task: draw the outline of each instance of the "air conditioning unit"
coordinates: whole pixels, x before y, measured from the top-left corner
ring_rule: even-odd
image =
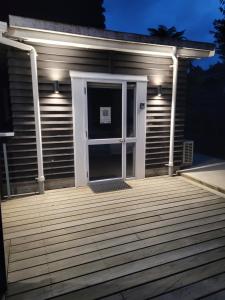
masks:
[[[6,32],[7,30],[7,23],[5,22],[0,22],[0,32],[1,34]]]
[[[184,141],[183,146],[183,165],[186,166],[191,166],[193,163],[194,144],[194,141],[186,140],[188,141]]]

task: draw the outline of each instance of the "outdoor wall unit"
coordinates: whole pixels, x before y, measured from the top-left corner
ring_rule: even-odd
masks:
[[[184,141],[183,146],[183,165],[186,166],[191,166],[193,163],[194,144],[194,141],[186,140],[188,141]]]

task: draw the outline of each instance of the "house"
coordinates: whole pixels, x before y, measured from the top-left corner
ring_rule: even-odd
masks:
[[[181,167],[184,136],[186,81],[188,66],[190,60],[214,56],[214,45],[207,43],[188,41],[164,40],[147,36],[57,23],[14,16],[9,16],[9,24],[1,23],[1,32],[0,43],[8,48],[8,69],[10,89],[10,100],[12,116],[12,125],[15,136],[7,143],[7,152],[11,193],[18,194],[37,191],[41,193],[48,189],[76,186],[86,186],[90,181],[122,178],[142,178],[149,176],[168,174],[173,175],[175,171]]]

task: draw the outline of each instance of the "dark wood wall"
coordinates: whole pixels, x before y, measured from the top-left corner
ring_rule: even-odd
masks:
[[[147,129],[146,156],[146,176],[165,172],[165,166],[168,162],[169,148],[170,113],[172,90],[172,60],[168,58],[153,57],[140,55],[101,51],[94,51],[81,49],[39,46],[34,45],[38,53],[38,66],[40,102],[43,143],[44,166],[47,188],[53,188],[65,186],[74,186],[74,169],[73,146],[71,89],[71,83],[69,75],[69,70],[139,75],[148,75],[147,117],[146,122]],[[35,133],[30,64],[28,53],[10,49],[8,53],[10,92],[15,137],[8,146],[10,180],[14,185],[14,193],[23,191],[27,192],[36,188],[35,181],[37,174],[37,167]],[[186,84],[186,71],[187,61],[180,59],[179,68],[179,75],[176,122],[175,153],[176,166],[181,164],[183,136],[184,128],[184,111]],[[60,86],[60,95],[53,94],[53,80],[59,80]],[[159,82],[163,87],[163,96],[158,98],[156,86]],[[30,182],[22,186],[20,182]]]

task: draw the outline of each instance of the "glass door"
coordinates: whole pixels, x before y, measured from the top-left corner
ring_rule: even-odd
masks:
[[[128,83],[124,81],[120,82],[106,82],[102,83],[98,82],[87,82],[87,136],[88,158],[89,172],[88,170],[89,181],[94,181],[132,177],[135,177],[135,159],[136,137],[136,87],[135,83]]]

